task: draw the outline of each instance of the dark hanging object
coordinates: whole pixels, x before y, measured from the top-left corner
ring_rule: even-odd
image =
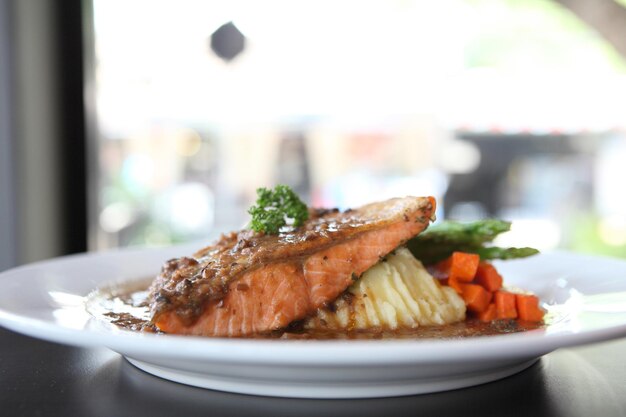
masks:
[[[245,46],[245,37],[231,21],[219,27],[210,37],[210,46],[214,53],[225,61],[230,61],[233,59],[243,51]]]

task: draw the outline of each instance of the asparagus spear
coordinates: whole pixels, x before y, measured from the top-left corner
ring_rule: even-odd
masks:
[[[459,251],[479,254],[483,260],[500,259],[512,259],[530,256],[539,252],[534,248],[506,248],[487,246],[499,234],[510,230],[511,222],[493,219],[488,219],[467,223],[446,221],[432,227],[408,242],[407,246],[412,253],[426,265],[435,263],[448,257],[455,251]]]
[[[480,255],[481,259],[485,260],[489,260],[498,259],[504,260],[520,258],[531,256],[540,253],[537,249],[529,247],[523,247],[519,248],[513,247],[506,248],[498,247],[482,247],[471,253],[476,253]]]

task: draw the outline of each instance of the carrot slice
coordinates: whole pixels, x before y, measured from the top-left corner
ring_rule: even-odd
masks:
[[[436,275],[441,276],[446,276],[450,279],[455,279],[461,282],[470,282],[474,279],[480,260],[480,255],[461,252],[454,252],[451,256],[435,265],[435,269],[438,270]]]
[[[460,252],[454,252],[451,257],[452,261],[450,275],[457,278],[459,281],[470,282],[474,279],[480,260],[480,255]]]
[[[485,262],[481,262],[478,266],[476,273],[476,277],[474,281],[478,284],[482,286],[487,290],[493,292],[498,290],[502,287],[503,281],[502,276],[498,273],[496,269],[492,264]]]
[[[482,312],[486,310],[492,298],[492,294],[479,285],[473,284],[461,284],[462,291],[461,295],[465,302],[468,309],[473,312],[478,313]]]
[[[442,280],[443,285],[445,285],[449,286],[455,290],[458,294],[462,294],[463,290],[461,286],[462,284],[459,283],[457,279],[452,278],[449,278]]]
[[[515,294],[503,291],[498,291],[494,293],[496,309],[496,318],[501,319],[513,319],[517,318],[516,299]]]
[[[494,320],[496,317],[496,306],[494,303],[490,303],[485,310],[477,314],[477,317],[480,321],[487,322]]]
[[[534,295],[520,294],[516,294],[516,305],[520,321],[521,320],[532,322],[538,322],[542,320],[544,315],[544,311],[538,305],[539,301],[538,297]]]

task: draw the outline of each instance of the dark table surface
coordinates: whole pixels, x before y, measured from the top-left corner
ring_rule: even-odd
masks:
[[[570,416],[599,417],[626,416],[626,339],[575,348],[559,350],[547,355],[527,370],[502,380],[470,388],[441,393],[407,397],[359,400],[308,400],[261,397],[225,393],[187,386],[160,379],[138,370],[119,355],[106,349],[88,349],[71,347],[42,341],[0,329],[0,416],[151,416],[280,416],[286,415],[311,416],[422,416],[426,415],[449,416]]]

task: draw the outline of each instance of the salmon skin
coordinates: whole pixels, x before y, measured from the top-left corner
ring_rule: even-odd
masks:
[[[311,209],[309,219],[301,227],[283,230],[277,235],[266,235],[247,230],[222,236],[217,242],[196,252],[193,256],[173,259],[165,263],[160,274],[155,278],[150,291],[150,308],[153,324],[160,330],[167,333],[223,337],[240,337],[271,332],[314,314],[317,309],[331,303],[368,269],[399,246],[425,229],[434,217],[435,201],[433,197],[406,197],[387,200],[344,211]]]

